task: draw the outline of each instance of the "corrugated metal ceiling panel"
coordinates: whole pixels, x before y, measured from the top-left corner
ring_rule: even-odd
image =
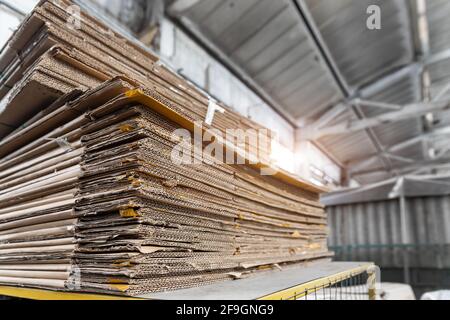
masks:
[[[430,79],[432,84],[432,94],[437,95],[439,90],[450,83],[450,58],[433,64],[428,67],[430,75]]]
[[[427,15],[430,37],[430,49],[432,54],[437,54],[450,49],[450,18],[449,20],[450,12],[450,2],[446,0],[429,0],[427,3]],[[444,87],[450,83],[450,59],[445,59],[441,61],[431,65],[428,68],[430,75],[432,85],[431,90],[431,95],[436,96]],[[450,96],[450,92],[449,92],[442,98],[447,98]]]
[[[240,0],[201,0],[184,15],[238,65],[282,107],[295,119],[312,122],[343,98],[330,72],[319,57],[319,53],[311,40],[299,14],[292,4],[293,0]],[[304,0],[341,74],[350,86],[359,89],[379,80],[388,74],[414,61],[413,25],[414,21],[410,21],[410,2],[406,0],[333,0]],[[374,142],[364,130],[356,133],[321,138],[319,144],[342,162],[360,158],[378,152]],[[449,38],[450,34],[450,2],[445,0],[428,0],[427,5],[427,14],[429,22],[431,52],[436,53],[450,48]],[[421,98],[421,80],[417,70],[378,93],[364,99],[403,105],[416,102]],[[379,126],[371,130],[382,147],[387,147],[424,133],[422,119],[418,118]],[[433,95],[450,82],[450,60],[444,60],[429,67]],[[366,28],[367,8],[373,4],[379,5],[382,12],[382,29],[375,31]],[[422,159],[424,154],[422,142],[395,153],[415,159]],[[387,110],[361,107],[363,113],[366,118],[377,116]],[[346,119],[356,119],[351,110],[336,117],[330,125]],[[387,173],[361,177],[360,181],[374,181],[391,175]],[[446,114],[434,116],[440,121],[438,127],[450,122]],[[396,161],[385,161],[394,165]]]
[[[286,110],[291,115],[295,118],[313,118],[343,98],[335,84],[330,73],[318,58],[317,53],[298,14],[290,1],[286,0],[273,1],[269,0],[222,1],[214,0],[204,0],[199,2],[186,13],[186,17],[191,21],[226,54],[236,63]]]
[[[415,144],[394,153],[397,155],[405,158],[414,159],[418,160],[423,159],[423,147],[421,142]]]
[[[369,100],[394,104],[403,105],[418,102],[420,97],[417,91],[420,91],[420,84],[417,74],[413,73],[401,79],[395,84],[376,94],[369,97]],[[390,146],[418,135],[423,132],[423,126],[420,118],[414,118],[397,122],[391,124],[381,125],[373,129],[380,141],[385,146]],[[387,109],[371,107],[360,107],[366,117],[373,117],[386,112]]]
[[[427,10],[427,16],[429,28],[430,40],[430,48],[432,53],[437,53],[442,51],[450,47],[449,38],[450,40],[450,21],[449,17],[450,11],[450,2],[447,0],[426,0]]]
[[[330,136],[324,137],[319,140],[320,145],[328,150],[343,163],[353,159],[357,159],[372,154],[376,153],[377,151],[373,144],[368,137],[363,131],[358,133],[350,134],[344,134],[337,136]]]
[[[386,180],[393,177],[394,176],[390,173],[386,172],[376,172],[374,173],[370,173],[357,176],[357,180],[360,184],[365,185],[381,181]]]
[[[346,0],[306,0],[308,5],[315,20],[342,74],[351,86],[359,87],[400,66],[405,65],[413,61],[413,48],[407,1],[403,0],[381,0],[377,1],[367,0],[352,1]],[[366,25],[367,17],[367,8],[373,4],[379,5],[381,12],[381,30],[369,30]]]

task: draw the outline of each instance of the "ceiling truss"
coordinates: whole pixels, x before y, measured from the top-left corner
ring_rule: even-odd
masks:
[[[416,61],[392,72],[361,88],[353,88],[348,85],[336,64],[304,0],[289,0],[294,9],[299,13],[299,19],[307,31],[307,35],[314,45],[320,61],[330,75],[335,85],[346,99],[327,111],[315,122],[297,130],[296,138],[299,143],[308,139],[317,145],[317,141],[322,137],[360,131],[365,132],[375,147],[377,152],[363,159],[351,161],[344,165],[349,172],[354,172],[367,165],[372,164],[379,160],[383,162],[385,171],[394,176],[402,172],[392,163],[401,162],[405,165],[412,164],[413,160],[401,156],[395,153],[411,145],[422,143],[424,160],[431,161],[436,159],[427,159],[431,147],[427,142],[433,137],[450,135],[442,129],[435,130],[424,121],[424,130],[419,136],[411,138],[391,146],[384,146],[379,140],[374,130],[378,126],[389,123],[395,123],[402,120],[416,118],[424,119],[427,114],[446,112],[450,107],[449,103],[445,101],[440,101],[450,90],[450,84],[444,88],[433,100],[427,101],[424,94],[426,83],[421,80],[417,82],[419,86],[416,90],[416,96],[419,102],[406,105],[399,105],[369,100],[371,97],[407,77],[418,79],[423,79],[428,66],[446,59],[450,59],[450,49],[434,54],[430,54],[426,4],[424,0],[416,0],[411,2],[411,23],[414,31],[416,55]],[[290,122],[297,126],[298,122],[291,118],[245,72],[225,56],[182,15],[200,0],[175,0],[169,4],[168,11],[171,16],[177,18],[186,28],[191,33],[228,67],[262,96],[271,105]],[[376,108],[386,111],[379,115],[374,117],[368,117],[362,112],[362,108]],[[353,113],[354,119],[337,123],[333,121],[345,112]]]

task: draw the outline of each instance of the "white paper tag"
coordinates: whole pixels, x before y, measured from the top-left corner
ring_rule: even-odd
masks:
[[[225,113],[225,109],[216,104],[214,101],[210,100],[206,117],[205,122],[208,125],[212,125],[216,111],[222,113],[222,114]]]

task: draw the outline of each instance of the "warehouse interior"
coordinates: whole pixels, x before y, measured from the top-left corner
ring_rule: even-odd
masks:
[[[383,282],[403,283],[411,286],[417,298],[430,291],[450,290],[450,146],[450,19],[450,0],[283,0],[75,0],[75,5],[96,18],[141,50],[159,57],[162,64],[211,99],[228,107],[240,116],[276,133],[271,152],[271,160],[284,171],[322,190],[321,202],[326,208],[329,232],[328,247],[334,254],[333,261],[369,261],[380,267]],[[39,1],[35,0],[0,0],[0,45],[8,49],[8,41]],[[0,101],[0,114],[4,112],[9,99]],[[2,131],[2,139],[9,136]]]
[[[141,40],[151,35],[154,26],[158,26],[158,36],[153,41],[153,47],[182,75],[241,113],[278,132],[285,156],[283,165],[304,177],[325,185],[348,186],[366,185],[407,174],[446,174],[446,99],[449,93],[447,68],[448,54],[446,16],[449,4],[445,1],[378,1],[382,12],[382,28],[378,31],[370,30],[365,26],[368,15],[366,11],[372,1],[277,1],[239,1],[188,1],[182,3],[135,1],[94,1],[112,20]]]

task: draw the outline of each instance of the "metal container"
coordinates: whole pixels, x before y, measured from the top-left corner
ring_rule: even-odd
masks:
[[[446,274],[450,273],[450,183],[442,179],[426,179],[414,177],[405,177],[398,180],[392,180],[356,189],[340,191],[323,197],[323,201],[327,206],[330,231],[329,242],[330,249],[336,251],[335,260],[342,261],[371,261],[376,263],[386,274],[395,275],[387,280],[411,283],[415,289],[422,288],[450,288]]]
[[[450,196],[436,196],[434,197],[421,197],[405,198],[406,214],[406,241],[402,242],[402,224],[400,203],[399,199],[332,206],[327,207],[330,230],[329,245],[336,253],[336,260],[365,261],[375,261],[380,267],[403,268],[404,264],[404,251],[408,253],[408,263],[410,268],[450,268],[450,256],[449,252],[450,236]]]

